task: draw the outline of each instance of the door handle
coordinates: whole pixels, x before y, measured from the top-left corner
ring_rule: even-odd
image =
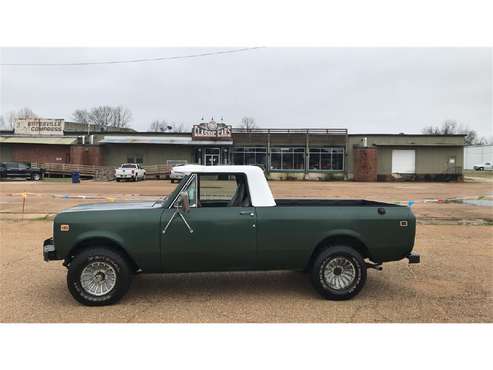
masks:
[[[240,211],[240,215],[248,215],[252,217],[255,216],[254,212],[248,211]]]

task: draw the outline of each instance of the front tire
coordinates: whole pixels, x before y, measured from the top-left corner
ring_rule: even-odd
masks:
[[[367,274],[366,265],[361,255],[352,248],[345,246],[335,246],[323,250],[317,257],[313,265],[311,273],[312,275],[312,284],[322,297],[329,300],[346,300],[352,298],[360,292],[366,282]]]
[[[41,179],[41,175],[38,173],[34,173],[32,176],[32,180],[35,181],[40,181]]]
[[[68,268],[67,279],[68,288],[72,296],[80,303],[87,306],[99,306],[110,305],[120,300],[129,289],[132,278],[132,271],[124,257],[120,254],[110,249],[102,247],[95,247],[84,250],[73,259]]]

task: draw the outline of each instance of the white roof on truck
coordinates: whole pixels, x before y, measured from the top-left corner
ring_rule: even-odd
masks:
[[[196,173],[241,173],[246,175],[252,204],[255,207],[270,207],[276,205],[273,196],[262,169],[257,166],[223,165],[215,166],[191,165],[181,165],[183,166],[172,167],[174,172],[187,174]]]

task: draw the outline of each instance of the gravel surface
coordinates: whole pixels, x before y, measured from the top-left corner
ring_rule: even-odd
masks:
[[[119,304],[108,307],[92,308],[79,305],[70,295],[66,287],[66,269],[58,262],[43,263],[41,249],[42,240],[51,235],[52,223],[41,219],[18,221],[5,219],[0,221],[0,322],[493,322],[493,226],[429,225],[418,225],[415,250],[423,256],[421,265],[408,265],[406,261],[385,264],[382,272],[369,270],[367,284],[361,293],[352,301],[336,302],[322,300],[312,288],[307,276],[297,272],[251,272],[154,275],[137,275],[129,292]],[[147,197],[169,192],[174,187],[166,181],[150,181],[134,184],[101,183],[89,181],[78,185],[43,182],[39,183],[19,182],[0,183],[1,213],[14,214],[19,210],[19,192],[28,192],[28,212],[49,213],[74,204],[92,202],[96,200],[65,199],[55,198],[52,194],[78,194],[112,196],[127,199]],[[346,197],[386,200],[407,200],[409,195],[416,200],[434,198],[487,196],[492,193],[492,185],[483,183],[434,184],[416,183],[372,184],[331,182],[325,183],[272,182],[273,191],[276,196]],[[413,208],[418,217],[470,219],[492,218],[492,208],[457,204],[433,204],[417,203]]]
[[[493,182],[452,183],[379,183],[327,182],[272,181],[270,185],[275,197],[345,198],[378,200],[392,202],[401,201],[406,202],[410,200],[414,201],[413,210],[417,217],[457,220],[464,219],[472,220],[477,219],[486,220],[487,223],[493,224],[493,208],[453,203],[437,203],[428,201],[440,201],[457,198],[479,198],[493,199]],[[47,214],[53,214],[63,209],[79,204],[126,200],[154,200],[170,192],[177,186],[167,181],[152,180],[138,183],[128,182],[124,183],[85,181],[79,184],[46,181],[38,182],[18,181],[0,182],[0,219],[4,214],[12,215],[21,214],[23,199],[22,194],[26,192],[25,212],[41,217]]]

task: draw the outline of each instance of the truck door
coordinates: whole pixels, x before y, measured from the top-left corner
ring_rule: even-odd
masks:
[[[255,208],[251,206],[246,179],[243,174],[201,174],[192,176],[182,190],[187,192],[190,203],[189,211],[184,211],[180,204],[180,196],[175,200],[175,204],[163,214],[161,221],[162,235],[161,243],[163,268],[165,272],[240,270],[254,269],[256,260],[256,215]]]
[[[18,167],[18,163],[14,162],[10,162],[6,164],[6,166],[7,172],[9,177],[20,177],[23,175],[21,175]]]
[[[30,169],[28,165],[24,163],[19,162],[17,165],[18,167],[17,172],[18,170],[18,176],[21,177],[26,178],[30,177]]]

